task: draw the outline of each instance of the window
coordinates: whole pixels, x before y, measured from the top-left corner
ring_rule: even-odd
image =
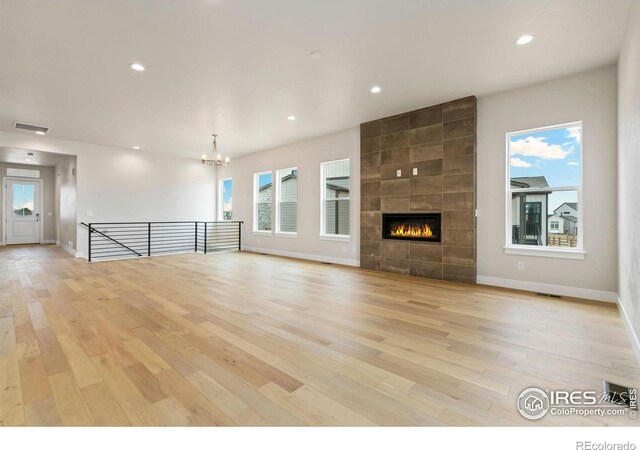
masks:
[[[582,250],[582,235],[577,232],[582,218],[581,202],[582,196],[582,123],[574,123],[507,134],[508,179],[507,198],[507,248],[559,250]]]
[[[322,163],[321,168],[321,200],[322,204],[321,215],[321,235],[323,236],[348,238],[350,233],[350,182],[349,159]]]
[[[219,220],[232,220],[233,216],[232,209],[233,183],[232,178],[228,178],[220,180],[219,192],[218,211]]]
[[[32,216],[34,209],[34,189],[33,185],[24,185],[15,183],[13,186],[13,216]]]
[[[278,198],[277,207],[277,232],[285,234],[293,234],[297,233],[297,213],[298,179],[298,172],[297,168],[281,169],[276,172],[277,180],[277,194]]]
[[[272,194],[273,190],[272,181],[272,172],[263,172],[254,175],[254,201],[255,205],[254,216],[254,232],[272,232]]]

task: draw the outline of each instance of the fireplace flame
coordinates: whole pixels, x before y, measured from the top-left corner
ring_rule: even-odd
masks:
[[[403,225],[397,225],[392,227],[390,231],[390,235],[396,237],[420,237],[425,238],[432,237],[433,233],[431,229],[427,223],[421,226],[411,225]]]

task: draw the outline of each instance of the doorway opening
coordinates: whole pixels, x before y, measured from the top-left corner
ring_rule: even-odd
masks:
[[[37,244],[57,244],[75,255],[76,241],[76,182],[75,178],[76,156],[22,149],[0,147],[0,197],[1,201],[0,208],[0,245]]]

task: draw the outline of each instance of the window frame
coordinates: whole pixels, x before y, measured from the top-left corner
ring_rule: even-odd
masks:
[[[504,249],[506,254],[574,259],[584,259],[585,252],[583,244],[584,240],[584,225],[583,221],[584,213],[583,191],[584,181],[584,169],[585,153],[584,128],[582,120],[565,123],[529,129],[520,130],[506,133],[505,138],[505,160],[506,164],[505,193],[506,216],[505,221],[505,244]],[[564,129],[579,126],[581,131],[580,154],[580,184],[539,188],[511,188],[511,178],[510,171],[511,167],[510,142],[512,136],[551,130]],[[560,192],[562,191],[575,191],[577,196],[578,210],[577,220],[580,225],[578,236],[577,247],[558,247],[545,245],[541,246],[512,244],[512,195],[519,193],[535,194]],[[548,216],[543,221],[548,224]]]
[[[231,219],[224,219],[224,182],[230,180],[232,184],[231,186],[232,190],[232,200],[233,198],[233,177],[227,177],[219,180],[218,193],[218,208],[217,215],[219,221],[233,221],[233,199],[232,202],[232,215]]]
[[[320,239],[324,240],[351,241],[351,228],[352,224],[351,209],[351,196],[352,166],[349,158],[344,158],[342,159],[321,162],[320,167]],[[345,200],[349,200],[349,234],[346,235],[342,234],[326,234],[326,220],[325,222],[326,213],[325,209],[326,205],[326,165],[334,163],[343,162],[347,161],[349,165],[349,180],[350,182],[349,195],[348,199],[342,199]]]
[[[263,172],[254,173],[253,200],[253,228],[252,232],[255,234],[272,235],[274,231],[273,220],[274,182],[273,171],[268,170]],[[271,174],[272,179],[271,184],[272,191],[271,198],[271,230],[258,230],[258,212],[259,184],[259,177],[266,174]]]
[[[294,232],[282,231],[280,222],[281,216],[281,206],[282,200],[281,196],[282,192],[281,183],[281,172],[290,171],[296,171],[296,177],[300,176],[298,167],[287,167],[289,168],[278,169],[275,171],[276,177],[276,189],[275,191],[276,195],[275,222],[276,220],[275,229],[275,234],[290,237],[297,237],[298,221],[299,186],[298,184],[299,178],[296,178],[296,231]]]

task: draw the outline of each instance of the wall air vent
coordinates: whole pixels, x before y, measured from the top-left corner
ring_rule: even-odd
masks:
[[[25,123],[15,122],[14,124],[14,128],[17,129],[29,131],[38,133],[39,134],[45,134],[49,131],[48,127],[39,126]]]

